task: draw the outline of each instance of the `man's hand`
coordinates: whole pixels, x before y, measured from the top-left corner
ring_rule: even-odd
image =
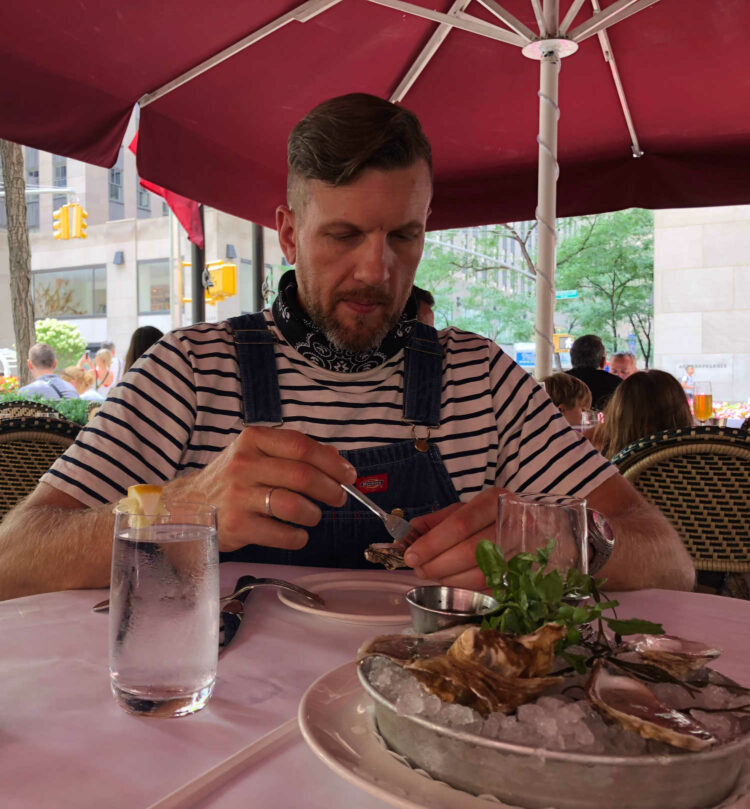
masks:
[[[314,500],[336,507],[344,505],[348,496],[339,483],[354,483],[357,471],[332,447],[326,446],[296,431],[275,428],[247,427],[234,442],[222,451],[215,460],[196,474],[177,479],[165,487],[164,498],[188,500],[197,497],[217,506],[220,549],[225,551],[234,550],[250,543],[295,550],[307,544],[307,532],[298,526],[315,526],[321,518],[321,511]],[[269,504],[272,516],[267,513],[266,502],[270,490]]]
[[[608,580],[608,590],[652,587],[689,590],[693,587],[695,574],[691,559],[677,533],[658,509],[651,505],[619,474],[614,474],[587,495],[587,505],[603,514],[608,520],[615,536],[615,546],[612,556],[597,575]],[[495,528],[497,513],[497,499],[503,489],[493,488],[482,492],[468,503],[453,506],[412,520],[414,526],[424,534],[406,551],[405,560],[421,576],[438,580],[445,584],[479,590],[486,588],[485,578],[476,564],[475,549],[481,538],[495,542]]]

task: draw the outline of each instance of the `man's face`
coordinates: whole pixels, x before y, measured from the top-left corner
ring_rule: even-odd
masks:
[[[623,379],[625,379],[637,371],[637,367],[634,361],[631,357],[612,357],[609,364],[610,370],[611,373]]]
[[[359,351],[377,346],[398,320],[409,296],[422,251],[432,189],[429,170],[425,162],[421,161],[407,168],[390,170],[368,169],[349,185],[334,187],[317,180],[306,180],[303,209],[291,210],[285,205],[277,208],[277,224],[281,247],[288,261],[295,265],[300,304],[335,345],[350,351]]]

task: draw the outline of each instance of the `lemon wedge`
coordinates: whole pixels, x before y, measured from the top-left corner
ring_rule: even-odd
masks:
[[[130,514],[129,525],[133,528],[143,528],[152,524],[154,515],[165,514],[166,510],[161,500],[163,487],[151,484],[137,484],[129,487],[127,496],[118,501],[116,508]]]

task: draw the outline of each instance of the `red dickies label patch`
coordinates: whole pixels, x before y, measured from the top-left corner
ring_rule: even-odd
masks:
[[[355,487],[364,493],[369,494],[375,492],[386,492],[388,489],[388,475],[385,474],[367,476],[358,478],[355,482]]]

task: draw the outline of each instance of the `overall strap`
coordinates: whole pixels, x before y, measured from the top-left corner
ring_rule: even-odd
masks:
[[[443,349],[438,340],[437,332],[434,328],[417,321],[404,351],[404,392],[403,419],[408,423],[430,427],[438,427],[440,423]]]
[[[281,405],[274,347],[276,339],[266,323],[263,312],[229,318],[228,322],[233,333],[242,391],[244,423],[247,425],[262,422],[282,424]]]

